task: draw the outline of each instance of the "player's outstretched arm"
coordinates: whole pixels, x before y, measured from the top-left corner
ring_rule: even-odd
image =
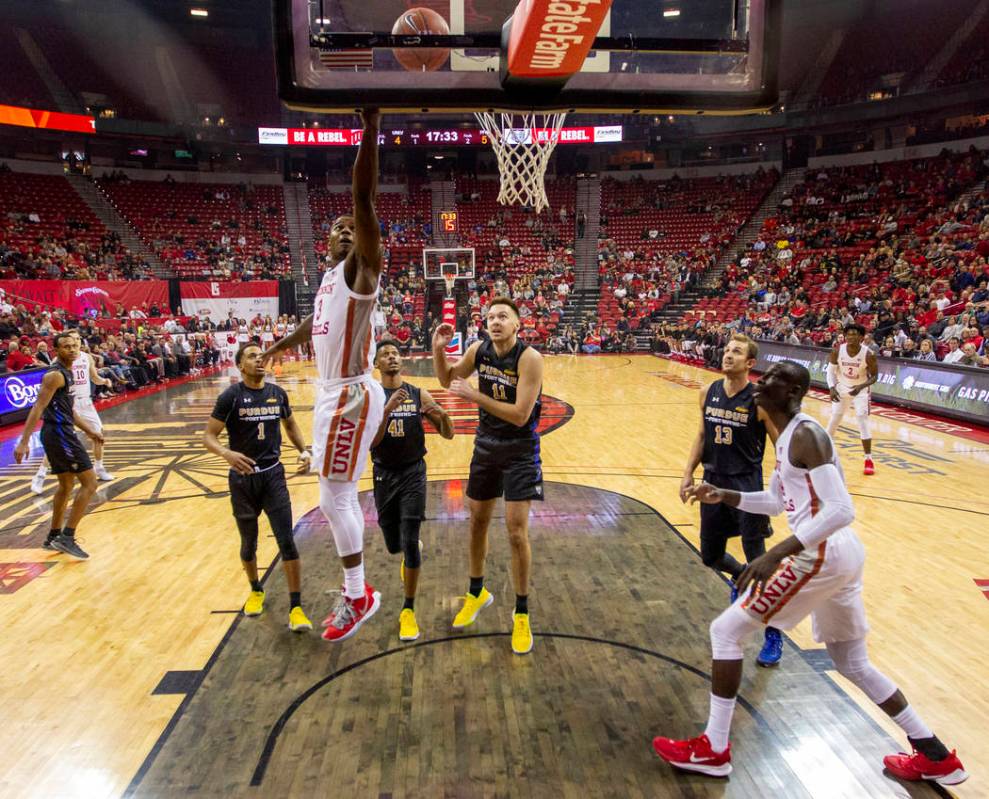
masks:
[[[522,355],[519,361],[519,377],[516,389],[516,401],[512,403],[498,401],[483,394],[463,379],[455,379],[451,384],[451,393],[463,399],[475,402],[482,409],[501,419],[517,426],[525,425],[541,392],[543,368],[542,356],[532,348],[528,348]]]
[[[295,331],[291,334],[284,337],[262,353],[261,358],[261,365],[265,366],[280,352],[300,345],[311,339],[312,333],[313,315],[311,314],[302,320]]]
[[[363,134],[353,169],[352,187],[355,233],[354,245],[345,265],[345,277],[350,288],[357,294],[370,294],[375,291],[382,268],[382,254],[380,225],[375,208],[378,180],[378,138],[380,115],[376,109],[366,109],[361,113],[364,125]]]
[[[699,430],[693,441],[679,489],[679,495],[682,502],[686,503],[690,496],[689,490],[694,484],[694,472],[702,460],[705,436],[704,411],[707,389],[703,389],[699,392],[700,420]]]
[[[21,438],[14,451],[15,462],[19,464],[29,453],[30,449],[29,444],[31,436],[36,428],[41,415],[50,402],[55,392],[66,384],[61,372],[49,372],[42,380],[37,399],[31,409],[25,423]]]
[[[294,416],[290,414],[282,419],[282,425],[287,436],[299,454],[300,458],[300,462],[297,471],[298,475],[308,473],[311,456],[307,447],[302,433]]]
[[[455,331],[452,325],[445,323],[438,326],[434,332],[432,341],[434,368],[436,376],[442,387],[449,388],[455,378],[465,379],[474,372],[476,352],[480,346],[480,342],[473,343],[456,364],[450,364],[446,355],[446,348],[449,344]]]
[[[420,394],[422,407],[421,412],[433,425],[444,439],[453,439],[455,434],[452,421],[448,413],[439,406],[429,392],[425,389],[421,389]]]

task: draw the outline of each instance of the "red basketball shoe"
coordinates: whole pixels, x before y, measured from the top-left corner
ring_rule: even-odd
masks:
[[[873,461],[871,457],[866,457],[864,461],[864,475],[875,475],[875,466]]]
[[[900,753],[884,757],[884,765],[889,772],[902,780],[911,781],[931,780],[941,785],[956,785],[969,778],[954,750],[945,759],[938,761],[932,761],[921,753],[914,750],[912,754]]]
[[[365,596],[358,599],[349,599],[343,593],[324,623],[325,628],[321,637],[327,641],[338,642],[353,636],[366,621],[377,612],[381,603],[381,596],[370,584],[365,583]]]
[[[727,776],[732,772],[730,745],[722,752],[718,753],[713,752],[708,737],[704,734],[689,740],[677,740],[661,737],[653,738],[653,748],[660,757],[678,769],[697,772],[711,776]]]

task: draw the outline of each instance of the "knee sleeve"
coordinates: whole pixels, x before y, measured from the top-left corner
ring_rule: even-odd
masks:
[[[860,438],[863,440],[871,439],[870,418],[868,414],[861,414],[856,416],[857,421],[860,433]]]
[[[723,611],[711,624],[710,631],[712,650],[712,659],[717,660],[739,660],[743,658],[742,642],[753,631],[762,625],[736,604]]]
[[[291,510],[290,506],[284,506],[267,513],[283,562],[298,560],[299,554],[294,540]]]
[[[320,507],[330,526],[339,558],[361,552],[363,548],[364,516],[359,504],[357,482],[334,482],[320,476]]]
[[[419,544],[419,534],[421,522],[419,519],[403,519],[401,522],[401,547],[404,554],[404,563],[407,569],[418,569],[421,565],[421,556]]]
[[[236,518],[235,520],[241,537],[240,560],[249,562],[256,560],[256,554],[258,538],[258,523],[257,518]]]
[[[839,425],[844,414],[844,406],[840,403],[832,403],[831,416],[827,427],[827,431],[829,435],[833,436]]]
[[[865,639],[860,638],[850,641],[827,643],[826,647],[838,671],[863,691],[875,704],[880,704],[890,698],[898,689],[893,681],[873,666],[868,656]]]

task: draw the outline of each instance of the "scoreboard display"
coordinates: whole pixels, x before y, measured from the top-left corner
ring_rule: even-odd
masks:
[[[393,129],[379,131],[378,144],[385,147],[448,146],[487,146],[490,142],[486,132],[476,128],[446,129]],[[359,145],[363,134],[362,129],[294,128],[258,128],[258,140],[260,144],[288,146],[335,146],[350,147]],[[623,139],[623,129],[621,125],[565,127],[560,130],[559,145],[620,143]],[[516,141],[547,139],[550,130],[543,128],[505,130],[505,135],[511,134]]]
[[[459,230],[459,226],[458,213],[455,211],[442,211],[439,215],[441,230],[445,233],[457,233]]]

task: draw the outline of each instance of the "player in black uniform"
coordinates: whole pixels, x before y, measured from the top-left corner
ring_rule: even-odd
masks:
[[[493,297],[486,314],[489,340],[473,343],[454,366],[447,361],[445,349],[455,332],[450,324],[439,325],[433,336],[434,369],[441,384],[457,396],[479,405],[479,419],[467,490],[470,512],[470,584],[463,606],[453,622],[454,629],[472,625],[481,609],[493,603],[493,596],[483,586],[484,563],[487,550],[487,531],[497,498],[504,495],[506,524],[512,553],[512,572],[516,598],[511,649],[517,654],[527,654],[533,647],[527,600],[531,555],[528,537],[528,517],[531,501],[543,499],[540,440],[537,430],[541,410],[542,355],[518,339],[520,321],[517,307],[509,298]],[[465,380],[476,370],[480,391]]]
[[[427,391],[402,381],[402,359],[398,342],[384,339],[377,344],[375,366],[379,369],[386,398],[382,422],[372,443],[371,454],[374,467],[374,495],[379,525],[383,533],[388,551],[392,554],[404,553],[401,571],[405,597],[399,621],[399,636],[401,641],[413,641],[419,637],[419,630],[413,609],[421,563],[420,525],[425,516],[426,491],[425,434],[421,417],[426,416],[444,438],[451,439],[455,437],[452,422]]]
[[[722,361],[723,378],[700,392],[701,426],[688,458],[680,488],[681,501],[686,502],[694,482],[693,472],[701,462],[704,467],[704,481],[713,485],[738,491],[763,491],[762,465],[767,430],[758,416],[748,375],[755,362],[758,352],[757,344],[744,335],[735,333],[726,345]],[[772,534],[768,516],[750,514],[724,504],[701,506],[701,558],[706,566],[730,575],[732,582],[732,602],[737,598],[734,583],[746,568],[727,552],[728,539],[740,534],[743,551],[749,563],[765,553],[765,539]],[[782,653],[782,636],[778,629],[766,627],[764,646],[757,659],[759,666],[776,666]]]
[[[88,454],[72,427],[77,426],[96,443],[102,444],[103,440],[101,433],[92,429],[85,420],[74,413],[71,389],[73,383],[71,368],[80,351],[80,339],[73,333],[64,332],[54,336],[57,358],[44,377],[36,400],[26,421],[21,439],[15,449],[15,459],[18,464],[29,454],[31,436],[40,417],[43,421],[41,440],[53,475],[57,476],[59,484],[54,495],[51,529],[43,545],[45,549],[61,551],[78,559],[88,559],[88,555],[75,539],[75,532],[97,487],[96,477]],[[68,518],[68,525],[61,527],[65,511],[76,478],[80,484]]]
[[[301,567],[293,536],[292,509],[284,469],[280,461],[281,425],[300,454],[300,474],[307,471],[310,457],[302,435],[292,414],[287,394],[280,386],[265,383],[265,370],[261,363],[262,350],[256,344],[245,344],[236,353],[235,362],[241,373],[242,381],[225,390],[218,398],[204,433],[204,444],[209,451],[223,458],[230,464],[229,485],[233,512],[241,537],[240,558],[251,587],[251,592],[243,608],[244,615],[255,616],[262,614],[265,594],[259,579],[256,560],[258,536],[258,518],[263,510],[268,518],[279,548],[290,593],[289,628],[294,631],[313,629],[301,606]],[[218,435],[226,427],[230,445],[227,449],[219,442]]]

